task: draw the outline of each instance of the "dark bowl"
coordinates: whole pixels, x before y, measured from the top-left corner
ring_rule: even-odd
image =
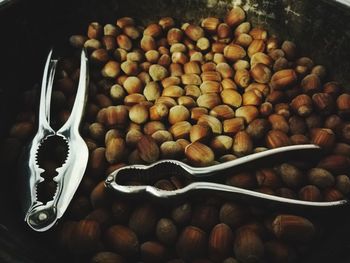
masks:
[[[118,17],[131,16],[144,23],[154,21],[163,16],[171,16],[178,20],[198,22],[202,18],[209,15],[221,16],[236,3],[241,3],[254,25],[261,25],[282,38],[295,41],[303,54],[310,56],[316,63],[323,64],[329,69],[331,77],[342,83],[344,87],[350,87],[350,2],[331,0],[326,1],[312,0],[270,0],[231,1],[219,0],[151,0],[147,1],[137,0],[122,1],[114,0],[99,1],[95,0],[37,0],[33,1],[17,0],[7,0],[0,4],[1,43],[0,76],[0,143],[6,136],[15,116],[21,108],[20,94],[40,82],[45,58],[50,47],[66,42],[71,34],[85,34],[89,22],[94,21],[113,23]],[[0,171],[1,180],[0,187],[0,262],[68,262],[62,255],[58,255],[54,245],[48,241],[45,234],[37,234],[28,230],[21,215],[15,176],[16,164],[2,164]],[[331,230],[324,236],[324,240],[304,258],[302,262],[328,262],[341,263],[350,262],[350,218],[349,207],[335,213],[324,215]]]

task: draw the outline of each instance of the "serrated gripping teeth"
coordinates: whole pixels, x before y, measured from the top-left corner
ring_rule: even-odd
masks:
[[[24,193],[23,204],[25,215],[25,220],[32,229],[42,232],[51,228],[56,222],[63,215],[80,183],[85,171],[88,159],[88,149],[79,132],[79,128],[82,118],[87,96],[88,76],[88,63],[85,49],[81,53],[81,58],[80,75],[77,92],[71,113],[67,121],[58,130],[54,130],[50,125],[50,108],[52,89],[58,59],[54,59],[51,50],[46,61],[41,89],[39,112],[38,129],[37,133],[28,147],[26,153],[24,169],[23,173],[26,180]]]

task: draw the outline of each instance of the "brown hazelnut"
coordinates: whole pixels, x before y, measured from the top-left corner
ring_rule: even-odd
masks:
[[[287,163],[283,163],[277,167],[277,171],[281,178],[284,184],[288,187],[292,188],[296,188],[302,185],[305,179],[305,177],[301,170],[299,169],[295,166]]]
[[[338,174],[347,173],[350,165],[349,160],[350,159],[346,156],[338,155],[329,155],[321,159],[317,166],[318,167],[327,170],[333,174]]]
[[[300,189],[300,190],[298,194],[299,199],[301,200],[315,202],[319,202],[322,200],[322,196],[320,191],[316,186],[312,185],[307,185]]]
[[[221,207],[219,214],[220,222],[221,222],[227,225],[233,229],[238,227],[247,219],[248,215],[248,214],[245,208],[233,202],[225,202]]]
[[[234,118],[234,112],[232,108],[230,106],[226,105],[218,105],[211,110],[209,114],[221,120],[229,119]]]
[[[214,160],[214,154],[212,150],[207,146],[197,141],[190,144],[185,148],[185,154],[188,160],[192,165],[197,166],[207,166],[212,164]]]
[[[196,227],[192,226],[187,226],[182,232],[180,235],[178,240],[176,244],[176,250],[179,256],[184,259],[186,260],[190,260],[198,257],[203,255],[205,252],[207,244],[207,237],[206,233],[202,230]]]
[[[232,27],[236,26],[244,21],[246,17],[245,12],[241,7],[238,6],[230,10],[227,14],[225,18],[225,22],[230,26]]]
[[[257,184],[256,177],[252,174],[249,172],[239,172],[241,173],[237,173],[227,176],[226,180],[226,184],[237,187],[247,189],[252,189],[256,188]],[[229,224],[226,222],[225,222],[225,223]]]
[[[253,149],[253,143],[250,136],[249,135],[246,131],[240,131],[238,132],[237,132],[233,140],[233,151],[236,156],[242,156],[247,155],[251,153]]]
[[[208,249],[209,257],[213,259],[215,261],[220,261],[220,262],[226,258],[231,254],[231,248],[233,241],[233,234],[231,228],[227,225],[223,223],[219,224],[217,224],[212,230],[209,237],[209,242]]]
[[[234,251],[235,255],[240,262],[247,263],[258,262],[262,260],[264,253],[264,247],[263,243],[261,239],[255,232],[248,228],[240,228],[242,229],[238,229],[235,239],[234,244]]]
[[[240,46],[236,44],[229,44],[231,45],[227,45],[224,49],[224,53],[223,53],[225,58],[231,61],[236,61],[245,57],[246,55],[246,51]]]
[[[272,224],[273,233],[275,234],[277,238],[280,238],[287,241],[299,243],[297,242],[308,242],[314,237],[315,233],[315,228],[313,224],[307,219],[299,216],[291,215],[278,215],[274,220]]]
[[[136,235],[130,228],[120,225],[115,225],[111,227],[106,231],[106,239],[107,243],[113,250],[114,251],[120,254],[129,258],[133,258],[138,254],[139,250],[139,243],[138,239]]]
[[[269,82],[271,78],[271,71],[267,65],[260,63],[258,63],[253,66],[250,72],[252,77],[256,82],[265,84]]]
[[[137,236],[142,238],[146,237],[150,235],[154,232],[157,221],[157,215],[155,209],[149,204],[144,204],[135,208],[135,209],[131,214],[129,221],[129,226],[137,235]]]
[[[158,160],[159,159],[159,155],[160,153],[159,148],[157,144],[152,137],[148,136],[143,136],[139,141],[137,144],[137,147],[139,155],[141,159],[148,163],[152,163]]]

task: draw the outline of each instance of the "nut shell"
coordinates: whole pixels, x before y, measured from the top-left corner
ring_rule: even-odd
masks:
[[[275,89],[285,89],[289,87],[294,84],[297,80],[297,76],[294,70],[292,69],[282,69],[284,70],[280,70],[274,73],[271,78],[271,86]]]
[[[246,263],[250,263],[259,262],[262,260],[264,253],[264,246],[261,239],[255,232],[248,228],[240,228],[242,229],[238,229],[236,237],[234,243],[234,250],[236,258],[241,262]]]
[[[109,245],[113,250],[114,251],[119,254],[125,256],[129,258],[133,258],[138,254],[139,250],[139,243],[138,239],[136,235],[132,230],[127,227],[120,225],[115,225],[111,227],[106,231],[106,240]]]
[[[208,249],[209,257],[213,259],[215,261],[220,261],[220,262],[226,258],[231,254],[232,245],[233,241],[233,234],[231,229],[228,225],[221,223],[222,224],[217,224],[212,230],[209,237],[209,242]]]
[[[137,147],[139,155],[141,159],[148,163],[152,163],[158,160],[159,158],[160,153],[159,148],[157,144],[152,137],[148,136],[143,136],[139,141],[137,144]]]
[[[187,226],[182,232],[180,235],[178,240],[176,244],[176,250],[179,256],[184,259],[186,260],[190,260],[198,257],[203,255],[205,252],[207,244],[207,237],[206,233],[202,230],[196,227],[192,226]]]
[[[314,237],[315,233],[315,228],[313,224],[307,219],[299,216],[282,214],[277,216],[272,223],[272,228],[273,232],[277,238],[291,242],[299,243],[300,242],[304,243],[310,241]]]
[[[212,164],[214,160],[214,154],[212,150],[207,146],[197,141],[190,144],[185,148],[185,154],[188,160],[192,165],[197,166],[207,166]]]

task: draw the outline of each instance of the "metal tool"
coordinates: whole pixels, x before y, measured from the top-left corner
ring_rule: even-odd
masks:
[[[51,50],[48,55],[45,66],[41,88],[38,128],[37,133],[27,148],[24,157],[25,159],[23,173],[24,194],[23,201],[23,206],[25,214],[25,220],[31,228],[37,231],[45,231],[52,227],[58,219],[62,217],[79,185],[85,171],[88,160],[88,149],[86,144],[79,133],[79,128],[82,117],[87,96],[88,76],[88,60],[84,49],[81,53],[81,57],[80,76],[76,96],[71,113],[68,119],[59,130],[55,131],[50,125],[50,109],[52,89],[58,59],[52,58],[53,51]],[[44,181],[42,174],[46,171],[38,164],[38,154],[40,148],[44,146],[48,139],[52,138],[55,136],[66,144],[68,151],[65,161],[62,166],[55,169],[57,175],[52,179],[55,183],[57,187],[56,192],[51,200],[46,203],[38,198],[37,191],[38,185]]]
[[[165,175],[170,177],[174,175],[192,179],[207,179],[226,171],[236,170],[242,166],[252,165],[257,161],[267,158],[280,159],[282,154],[294,153],[299,155],[303,154],[312,155],[319,153],[321,149],[317,146],[312,144],[306,144],[304,145],[296,145],[277,148],[249,155],[227,162],[207,167],[192,167],[180,161],[174,160],[162,160],[150,165],[131,165],[120,168],[110,174],[105,181],[105,185],[109,188],[120,193],[131,195],[140,195],[144,194],[164,200],[175,199],[183,197],[193,192],[205,190],[206,192],[210,191],[223,194],[230,197],[241,197],[245,198],[262,199],[276,203],[310,207],[330,207],[343,205],[347,203],[347,199],[333,202],[311,202],[285,198],[271,195],[218,183],[198,181],[193,182],[182,188],[175,190],[168,191],[157,188],[151,185],[147,185],[147,182],[153,181],[161,179]],[[137,181],[146,182],[144,185],[133,185],[131,186],[123,184],[128,181]]]

